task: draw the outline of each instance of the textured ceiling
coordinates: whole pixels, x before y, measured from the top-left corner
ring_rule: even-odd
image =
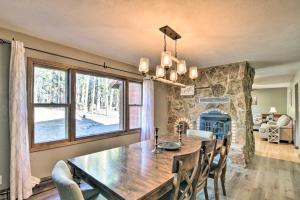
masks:
[[[42,0],[38,1],[28,0],[0,0],[0,26],[37,37],[122,61],[133,65],[137,65],[141,56],[146,56],[150,58],[151,65],[154,66],[159,62],[160,52],[163,46],[163,37],[157,28],[168,24],[183,36],[178,42],[179,57],[186,59],[188,65],[196,65],[200,67],[247,60],[255,67],[277,66],[300,61],[300,0],[281,1],[277,0],[230,0],[226,1],[174,0],[167,1],[159,0],[131,0],[127,1],[121,0],[91,0],[81,1],[77,0],[51,1]],[[168,48],[173,49],[174,43],[168,40]]]

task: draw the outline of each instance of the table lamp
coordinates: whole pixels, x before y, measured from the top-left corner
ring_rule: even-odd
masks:
[[[270,120],[274,120],[274,114],[277,113],[276,107],[271,107],[269,113],[270,114],[269,117]]]

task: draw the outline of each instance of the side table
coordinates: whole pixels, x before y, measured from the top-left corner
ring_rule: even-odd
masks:
[[[268,142],[280,143],[280,127],[278,126],[270,125],[268,129]]]

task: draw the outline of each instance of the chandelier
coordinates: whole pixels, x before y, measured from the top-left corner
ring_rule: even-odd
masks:
[[[163,27],[162,26],[159,30],[164,34],[164,47],[162,52],[161,53],[161,61],[160,65],[157,65],[156,68],[155,76],[152,76],[151,79],[166,83],[183,87],[185,87],[185,85],[178,82],[178,75],[183,76],[187,71],[186,61],[182,59],[178,59],[177,54],[177,40],[181,38],[181,36],[171,28],[167,25]],[[149,59],[145,57],[141,57],[140,60],[139,67],[139,71],[144,75],[146,75],[149,71]],[[171,51],[167,50],[166,36],[170,37],[175,43],[174,51],[174,55],[173,57]],[[198,76],[198,70],[197,66],[191,66],[189,69],[189,77],[193,80],[195,80]],[[174,66],[173,64],[174,61]]]

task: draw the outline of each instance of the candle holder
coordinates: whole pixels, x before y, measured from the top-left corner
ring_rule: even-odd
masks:
[[[154,135],[155,139],[154,137],[155,143],[155,147],[152,151],[152,153],[157,154],[161,153],[161,151],[158,147],[158,132],[159,128],[155,128],[155,137]]]
[[[182,126],[180,123],[177,127],[177,129],[179,137],[179,142],[178,142],[180,146],[183,146],[182,137],[182,133],[183,129],[182,131]]]

